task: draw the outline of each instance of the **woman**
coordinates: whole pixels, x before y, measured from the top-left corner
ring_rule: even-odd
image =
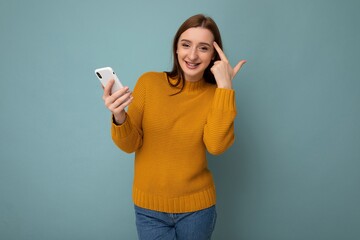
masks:
[[[128,153],[135,152],[135,169],[133,189],[133,199],[135,206],[136,222],[139,239],[210,239],[215,225],[216,215],[215,205],[216,201],[215,187],[212,176],[207,166],[206,151],[212,154],[221,154],[231,146],[234,140],[235,93],[232,87],[232,80],[246,61],[242,60],[232,69],[223,51],[221,37],[217,26],[211,18],[200,14],[191,17],[182,24],[175,35],[173,44],[174,64],[171,72],[149,72],[140,77],[132,94],[127,86],[111,95],[110,91],[113,81],[105,87],[103,98],[108,109],[112,112],[113,120],[111,128],[113,141],[119,148]]]

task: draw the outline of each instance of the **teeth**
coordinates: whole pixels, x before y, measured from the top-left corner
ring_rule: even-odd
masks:
[[[189,66],[194,67],[200,64],[196,63],[192,63],[186,62]]]

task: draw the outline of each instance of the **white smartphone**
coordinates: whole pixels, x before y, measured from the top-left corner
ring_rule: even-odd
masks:
[[[95,70],[95,74],[100,81],[104,88],[110,80],[113,79],[115,80],[114,85],[113,85],[111,90],[111,94],[124,87],[111,67],[105,67],[103,68],[99,68]]]

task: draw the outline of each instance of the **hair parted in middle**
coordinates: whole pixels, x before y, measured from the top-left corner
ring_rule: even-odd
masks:
[[[181,34],[190,28],[194,28],[201,27],[209,30],[214,36],[214,40],[219,46],[222,50],[222,42],[220,32],[214,20],[210,17],[206,16],[203,14],[197,14],[187,19],[179,28],[174,37],[173,42],[172,52],[173,56],[173,67],[171,71],[167,72],[168,83],[173,87],[181,86],[180,93],[185,85],[185,80],[183,70],[182,70],[177,57],[177,52],[178,42]],[[212,84],[216,84],[215,78],[210,70],[215,61],[221,60],[218,54],[215,50],[214,56],[209,65],[205,70],[203,77],[205,81]],[[175,78],[177,82],[172,83],[169,78]]]

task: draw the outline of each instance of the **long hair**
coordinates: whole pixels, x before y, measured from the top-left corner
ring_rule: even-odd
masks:
[[[178,93],[182,91],[185,85],[185,80],[183,70],[182,70],[177,57],[177,53],[178,42],[181,35],[184,32],[188,29],[191,28],[201,27],[209,30],[214,36],[214,40],[220,47],[222,50],[222,42],[220,32],[216,24],[213,19],[209,17],[202,14],[197,14],[187,19],[179,28],[174,37],[173,42],[172,52],[173,56],[173,67],[170,72],[166,72],[167,74],[168,83],[173,87],[181,86],[181,90]],[[214,53],[214,57],[211,61],[209,65],[205,70],[203,76],[205,81],[212,84],[216,84],[215,78],[210,70],[216,60],[217,61],[221,59],[216,51]],[[176,83],[171,83],[170,78],[176,79]]]

